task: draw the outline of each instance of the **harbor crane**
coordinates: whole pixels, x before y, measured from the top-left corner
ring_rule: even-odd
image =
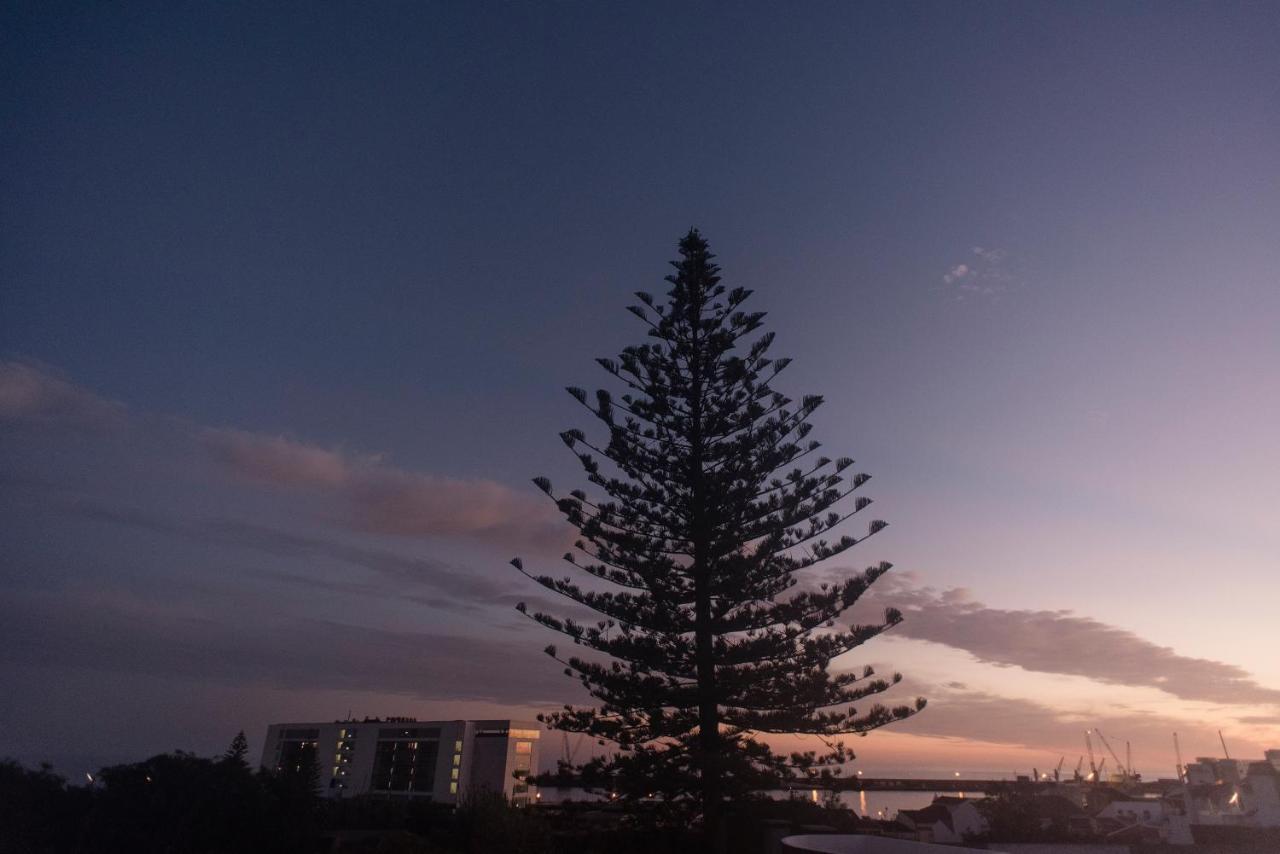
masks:
[[[1085,738],[1086,747],[1089,760],[1089,765],[1091,773],[1090,778],[1096,781],[1099,777],[1099,768],[1096,764],[1093,749],[1092,742],[1090,738],[1090,731],[1086,729]]]
[[[1177,777],[1178,781],[1186,782],[1185,772],[1180,749],[1177,733],[1173,732],[1173,738],[1175,750]]]
[[[1081,755],[1078,760],[1073,772],[1073,780],[1078,781],[1082,780],[1082,775],[1081,773],[1085,756]]]
[[[574,744],[570,746],[569,732],[562,733],[563,739],[563,761],[565,765],[572,766],[578,749],[581,744],[581,736],[575,739]]]
[[[1062,768],[1065,761],[1065,755],[1062,755],[1053,773],[1054,782],[1060,781]]]
[[[1129,777],[1129,770],[1121,761],[1101,731],[1095,728],[1093,732],[1097,734],[1100,740],[1113,760],[1123,780]]]

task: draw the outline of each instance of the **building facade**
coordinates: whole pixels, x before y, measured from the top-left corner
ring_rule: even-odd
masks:
[[[507,720],[447,721],[420,721],[410,718],[363,719],[318,723],[281,723],[268,726],[261,764],[265,769],[296,770],[313,762],[318,770],[321,795],[336,798],[364,795],[393,798],[420,798],[453,804],[470,792],[486,789],[503,795],[517,805],[530,803],[537,795],[527,778],[537,772],[538,747],[541,731],[537,723]]]

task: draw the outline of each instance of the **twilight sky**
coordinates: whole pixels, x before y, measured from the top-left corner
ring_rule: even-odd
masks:
[[[561,388],[604,381],[592,360],[644,337],[625,307],[636,289],[659,291],[678,236],[695,224],[710,238],[730,283],[752,287],[791,366],[784,390],[825,394],[815,433],[833,454],[855,456],[889,529],[852,553],[851,566],[895,562],[871,598],[904,609],[906,623],[849,658],[907,674],[897,698],[930,697],[925,713],[856,744],[867,773],[1074,766],[1088,726],[1128,741],[1144,773],[1171,775],[1175,729],[1187,755],[1216,752],[1219,726],[1239,756],[1280,745],[1280,442],[1280,11],[1274,4],[1062,3],[728,4],[691,9],[682,4],[165,4],[106,6],[19,2],[0,10],[0,696],[0,753],[72,773],[177,747],[214,753],[244,727],[256,749],[268,721],[387,714],[445,717],[527,715],[581,697],[538,650],[551,639],[511,609],[540,598],[505,560],[556,571],[567,535],[528,478],[580,482],[556,432],[587,424]]]

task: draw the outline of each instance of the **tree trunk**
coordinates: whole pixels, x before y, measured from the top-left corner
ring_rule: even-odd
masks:
[[[702,397],[703,391],[701,337],[698,331],[700,311],[691,309],[691,388],[690,479],[692,487],[691,518],[691,534],[695,582],[695,651],[699,701],[699,744],[704,826],[704,850],[710,854],[722,854],[726,851],[720,754],[721,748],[714,653],[714,633],[712,624],[711,569],[709,558],[710,534],[708,523],[702,428]]]
[[[715,672],[712,651],[713,637],[710,628],[710,596],[704,584],[698,594],[696,608],[697,673],[700,698],[699,751],[701,755],[700,767],[704,813],[704,850],[721,854],[724,850],[722,786],[719,757],[721,746],[718,728],[718,706],[715,695]]]

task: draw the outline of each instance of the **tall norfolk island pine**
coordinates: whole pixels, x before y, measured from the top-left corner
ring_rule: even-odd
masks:
[[[885,690],[902,678],[878,679],[872,671],[830,673],[830,662],[902,620],[899,612],[888,609],[882,623],[844,627],[834,622],[891,566],[884,562],[840,581],[797,592],[798,573],[844,552],[885,526],[872,520],[865,536],[827,539],[835,527],[868,506],[871,499],[851,496],[869,477],[844,474],[853,461],[818,456],[819,443],[808,439],[811,416],[823,399],[807,395],[797,403],[771,387],[789,360],[767,358],[772,332],[747,342],[765,315],[740,310],[751,291],[723,287],[706,241],[694,230],[681,240],[666,304],[643,292],[629,309],[648,326],[651,340],[598,363],[626,388],[619,398],[570,387],[569,392],[607,427],[608,443],[594,443],[579,429],[562,433],[601,499],[578,489],[557,498],[545,477],[535,480],[582,535],[565,559],[600,582],[585,590],[568,577],[532,576],[517,558],[512,564],[543,586],[603,615],[591,626],[537,612],[530,618],[600,654],[564,658],[554,645],[545,649],[601,703],[597,708],[566,708],[544,719],[549,726],[614,743],[617,753],[581,769],[588,780],[608,779],[624,797],[655,793],[700,801],[712,840],[721,826],[722,802],[800,775],[831,775],[853,756],[833,737],[865,732],[915,713],[925,701],[891,708],[876,704],[862,711],[850,705]],[[756,738],[757,734],[818,734],[830,750],[780,756]]]

